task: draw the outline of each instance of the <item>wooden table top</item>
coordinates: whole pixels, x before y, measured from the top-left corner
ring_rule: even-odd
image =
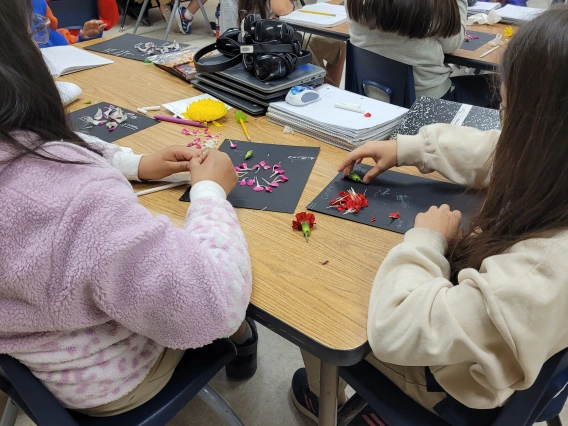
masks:
[[[448,62],[452,62],[452,59],[460,65],[473,66],[478,66],[484,69],[492,69],[499,65],[504,48],[500,48],[481,59],[480,55],[493,47],[486,44],[474,51],[459,49],[451,55],[447,55]],[[330,28],[317,28],[317,34],[345,40],[349,38],[349,22],[344,23]],[[493,25],[476,25],[468,26],[466,30],[495,34],[503,34],[504,30],[507,25],[498,23]],[[345,0],[330,0],[328,4],[340,4]],[[295,25],[298,29],[307,30],[311,26],[305,25],[300,26]]]
[[[317,213],[317,224],[308,245],[300,232],[290,228],[294,215],[261,211],[236,209],[239,219],[248,241],[253,268],[253,285],[252,304],[321,345],[334,351],[351,351],[367,344],[366,326],[368,301],[373,280],[380,264],[390,249],[402,240],[402,235]],[[83,97],[71,105],[70,110],[83,109],[85,101],[110,103],[135,111],[138,107],[163,104],[201,94],[193,86],[152,65],[113,56],[101,55],[113,60],[114,64],[65,76],[61,80],[75,83],[83,89]],[[299,134],[284,134],[282,127],[269,123],[265,117],[255,118],[249,117],[248,129],[254,141],[292,145],[321,147],[320,154],[295,212],[305,211],[307,206],[335,176],[337,167],[347,152],[343,150]],[[188,137],[181,134],[181,125],[162,123],[118,141],[120,145],[130,147],[137,153],[152,153],[170,145],[188,143]],[[183,226],[188,205],[178,200],[186,188],[182,187],[155,193],[141,197],[139,202],[155,215],[166,214],[175,226]],[[230,111],[214,131],[234,140],[245,139],[240,126],[236,124]],[[154,185],[133,183],[135,191],[149,188]],[[418,176],[415,168],[398,169]]]

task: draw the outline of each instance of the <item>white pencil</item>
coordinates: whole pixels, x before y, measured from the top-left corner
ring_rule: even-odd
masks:
[[[162,108],[159,106],[151,106],[147,107],[143,107],[141,108],[147,111],[158,111]]]
[[[498,49],[501,46],[499,45],[497,46],[496,46],[491,49],[480,55],[480,58],[482,58]]]
[[[161,186],[141,191],[135,193],[137,197],[141,196],[161,191],[180,186],[185,185],[186,185],[190,182],[185,181],[183,182],[176,182]]]

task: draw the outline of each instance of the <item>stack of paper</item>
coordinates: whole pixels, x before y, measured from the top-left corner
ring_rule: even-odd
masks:
[[[113,63],[113,61],[71,46],[58,46],[41,49],[45,63],[49,69],[52,76],[57,77],[68,74]]]
[[[320,101],[300,107],[291,105],[283,101],[271,103],[267,114],[269,121],[284,126],[289,126],[295,131],[348,150],[351,150],[370,140],[379,140],[386,139],[400,123],[408,110],[403,108],[339,89],[327,84],[314,89],[320,93]],[[350,111],[338,108],[335,105],[341,103],[346,103],[360,106],[364,113]]]
[[[495,11],[502,19],[502,23],[519,24],[530,21],[542,13],[544,9],[517,6],[513,5],[507,5]]]
[[[312,5],[308,5],[285,16],[278,18],[282,21],[293,24],[306,25],[317,27],[332,27],[343,23],[347,21],[347,14],[344,6],[338,5],[333,5],[326,3],[317,3]]]
[[[482,13],[486,14],[490,12],[491,10],[496,9],[501,7],[501,3],[497,2],[488,2],[478,1],[475,5],[471,6],[469,6],[468,10],[468,14],[475,14]]]

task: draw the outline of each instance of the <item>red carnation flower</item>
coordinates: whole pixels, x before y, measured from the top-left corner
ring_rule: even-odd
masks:
[[[301,212],[296,214],[296,220],[293,221],[292,226],[293,229],[297,229],[302,231],[304,235],[307,242],[309,242],[310,233],[310,229],[316,224],[315,219],[315,215],[311,213]]]

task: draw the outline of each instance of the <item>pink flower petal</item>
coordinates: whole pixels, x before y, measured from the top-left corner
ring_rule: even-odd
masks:
[[[187,147],[193,147],[195,144],[195,142],[191,142],[187,144]]]
[[[253,166],[252,165],[252,169],[259,169],[260,167],[261,166],[257,164]]]
[[[239,166],[235,166],[235,171],[240,172],[238,171],[242,171],[241,170]]]
[[[195,147],[198,149],[202,149],[202,146],[200,144],[196,144]]]
[[[267,192],[272,193],[272,188],[269,186],[265,186],[266,193]]]
[[[246,183],[246,179],[244,179],[238,184],[241,186],[246,186],[247,182]]]
[[[201,138],[196,138],[195,141],[196,143],[201,142]]]
[[[281,163],[278,163],[273,166],[273,170],[281,168]]]
[[[279,187],[279,184],[277,182],[273,182],[269,184],[271,185],[269,186],[274,187]]]
[[[283,174],[286,172],[282,169],[278,169],[280,170],[276,170],[275,173],[279,174]]]
[[[252,189],[256,192],[259,192],[264,191],[264,187],[260,186],[256,186]]]
[[[264,167],[263,165],[264,170],[266,170],[270,169],[270,166],[269,165],[265,165]]]
[[[190,134],[195,136],[199,134],[199,131],[198,130],[194,130],[189,132]]]
[[[266,165],[266,161],[262,160],[259,164],[264,167]]]
[[[238,146],[232,142],[230,142],[230,148],[232,149],[234,149]]]
[[[243,162],[240,166],[239,164],[239,168],[244,169],[248,169],[248,166],[246,162],[244,164]]]
[[[247,181],[247,185],[249,186],[253,186],[255,183],[256,182],[252,179],[250,179]]]
[[[204,134],[207,134],[209,132],[209,128],[205,128],[204,130]]]
[[[188,129],[183,128],[181,131],[181,133],[185,135],[189,135],[189,133]]]
[[[285,182],[289,180],[285,175],[280,175],[279,177],[279,181],[281,182]]]

